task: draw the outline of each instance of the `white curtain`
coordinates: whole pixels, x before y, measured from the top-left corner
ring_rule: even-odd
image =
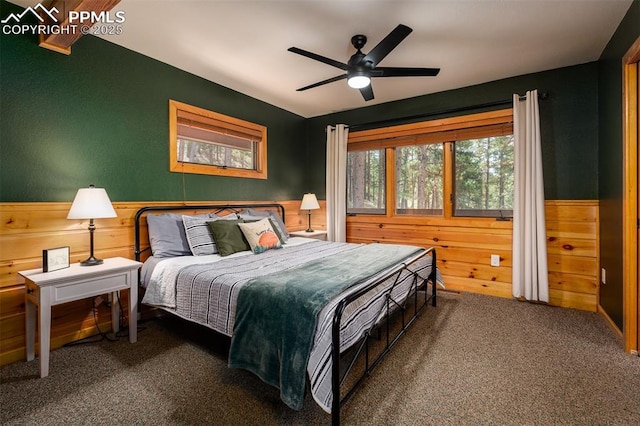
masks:
[[[327,136],[326,182],[327,241],[346,242],[346,168],[348,127],[343,124],[339,124],[335,126],[327,126],[326,132]]]
[[[515,177],[513,233],[512,285],[514,297],[534,301],[549,302],[544,196],[540,131],[537,89],[526,93],[526,100],[520,102],[519,95],[513,94]]]

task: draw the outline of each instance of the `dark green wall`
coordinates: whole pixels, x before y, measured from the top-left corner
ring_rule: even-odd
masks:
[[[173,99],[268,126],[269,177],[267,181],[185,174],[186,199],[190,200],[298,199],[303,192],[314,191],[323,199],[325,191],[325,125],[343,123],[354,126],[510,99],[512,94],[534,89],[550,94],[548,99],[540,101],[546,199],[600,199],[600,259],[607,272],[607,285],[601,287],[600,302],[617,325],[622,328],[622,243],[621,239],[622,163],[621,58],[640,33],[640,0],[635,0],[598,62],[510,78],[465,88],[306,119],[97,38],[84,36],[74,45],[71,57],[39,48],[35,36],[0,35],[0,202],[71,201],[77,188],[91,183],[106,187],[113,201],[182,200],[182,175],[168,172],[168,99]],[[0,17],[22,8],[0,0]]]
[[[622,245],[622,193],[623,172],[622,97],[622,58],[640,35],[640,0],[635,0],[600,57],[599,64],[599,163],[600,235],[600,264],[607,272],[607,283],[600,286],[600,304],[618,327],[622,330],[623,324]]]
[[[516,77],[464,88],[318,117],[308,120],[308,137],[309,142],[308,161],[310,173],[310,188],[319,194],[324,194],[324,166],[320,159],[325,159],[326,142],[324,129],[327,124],[345,123],[351,126],[439,112],[511,99],[514,93],[525,94],[527,90],[538,89],[538,93],[548,93],[549,99],[539,101],[542,134],[545,189],[545,198],[553,200],[565,200],[598,199],[597,169],[598,157],[597,62]],[[480,108],[465,113],[481,112]],[[446,115],[433,116],[428,118],[440,118]]]
[[[191,200],[273,200],[296,199],[309,190],[304,185],[305,146],[299,142],[305,138],[305,119],[301,117],[95,37],[85,35],[72,47],[72,55],[68,56],[38,47],[35,36],[0,35],[0,202],[71,201],[78,187],[92,184],[105,187],[113,201],[182,200],[182,174],[168,172],[168,100],[173,99],[264,125],[268,127],[268,180],[261,180],[185,174],[186,199]],[[2,0],[0,4],[0,16],[4,17],[20,8]]]

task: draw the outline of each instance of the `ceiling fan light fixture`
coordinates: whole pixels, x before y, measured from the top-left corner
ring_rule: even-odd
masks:
[[[370,71],[364,66],[360,65],[356,65],[351,68],[347,71],[347,82],[350,87],[356,89],[360,89],[366,87],[370,85]]]
[[[370,77],[366,75],[353,75],[349,77],[347,82],[349,86],[355,89],[360,89],[366,87],[370,84]]]

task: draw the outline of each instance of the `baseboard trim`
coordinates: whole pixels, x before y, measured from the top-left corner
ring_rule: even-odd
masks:
[[[623,343],[624,337],[623,332],[619,329],[615,323],[609,316],[604,308],[599,304],[598,304],[597,308],[597,312],[602,315],[613,331],[614,331],[621,341],[621,343]]]

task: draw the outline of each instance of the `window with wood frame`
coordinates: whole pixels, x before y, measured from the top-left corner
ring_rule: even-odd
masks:
[[[216,175],[263,179],[267,179],[267,144],[266,127],[253,123],[172,100],[169,101],[170,118],[170,171],[175,172]]]
[[[389,216],[488,217],[508,218],[512,216],[514,183],[513,117],[512,109],[501,110],[350,133],[348,141],[347,172],[347,214],[380,214]]]

